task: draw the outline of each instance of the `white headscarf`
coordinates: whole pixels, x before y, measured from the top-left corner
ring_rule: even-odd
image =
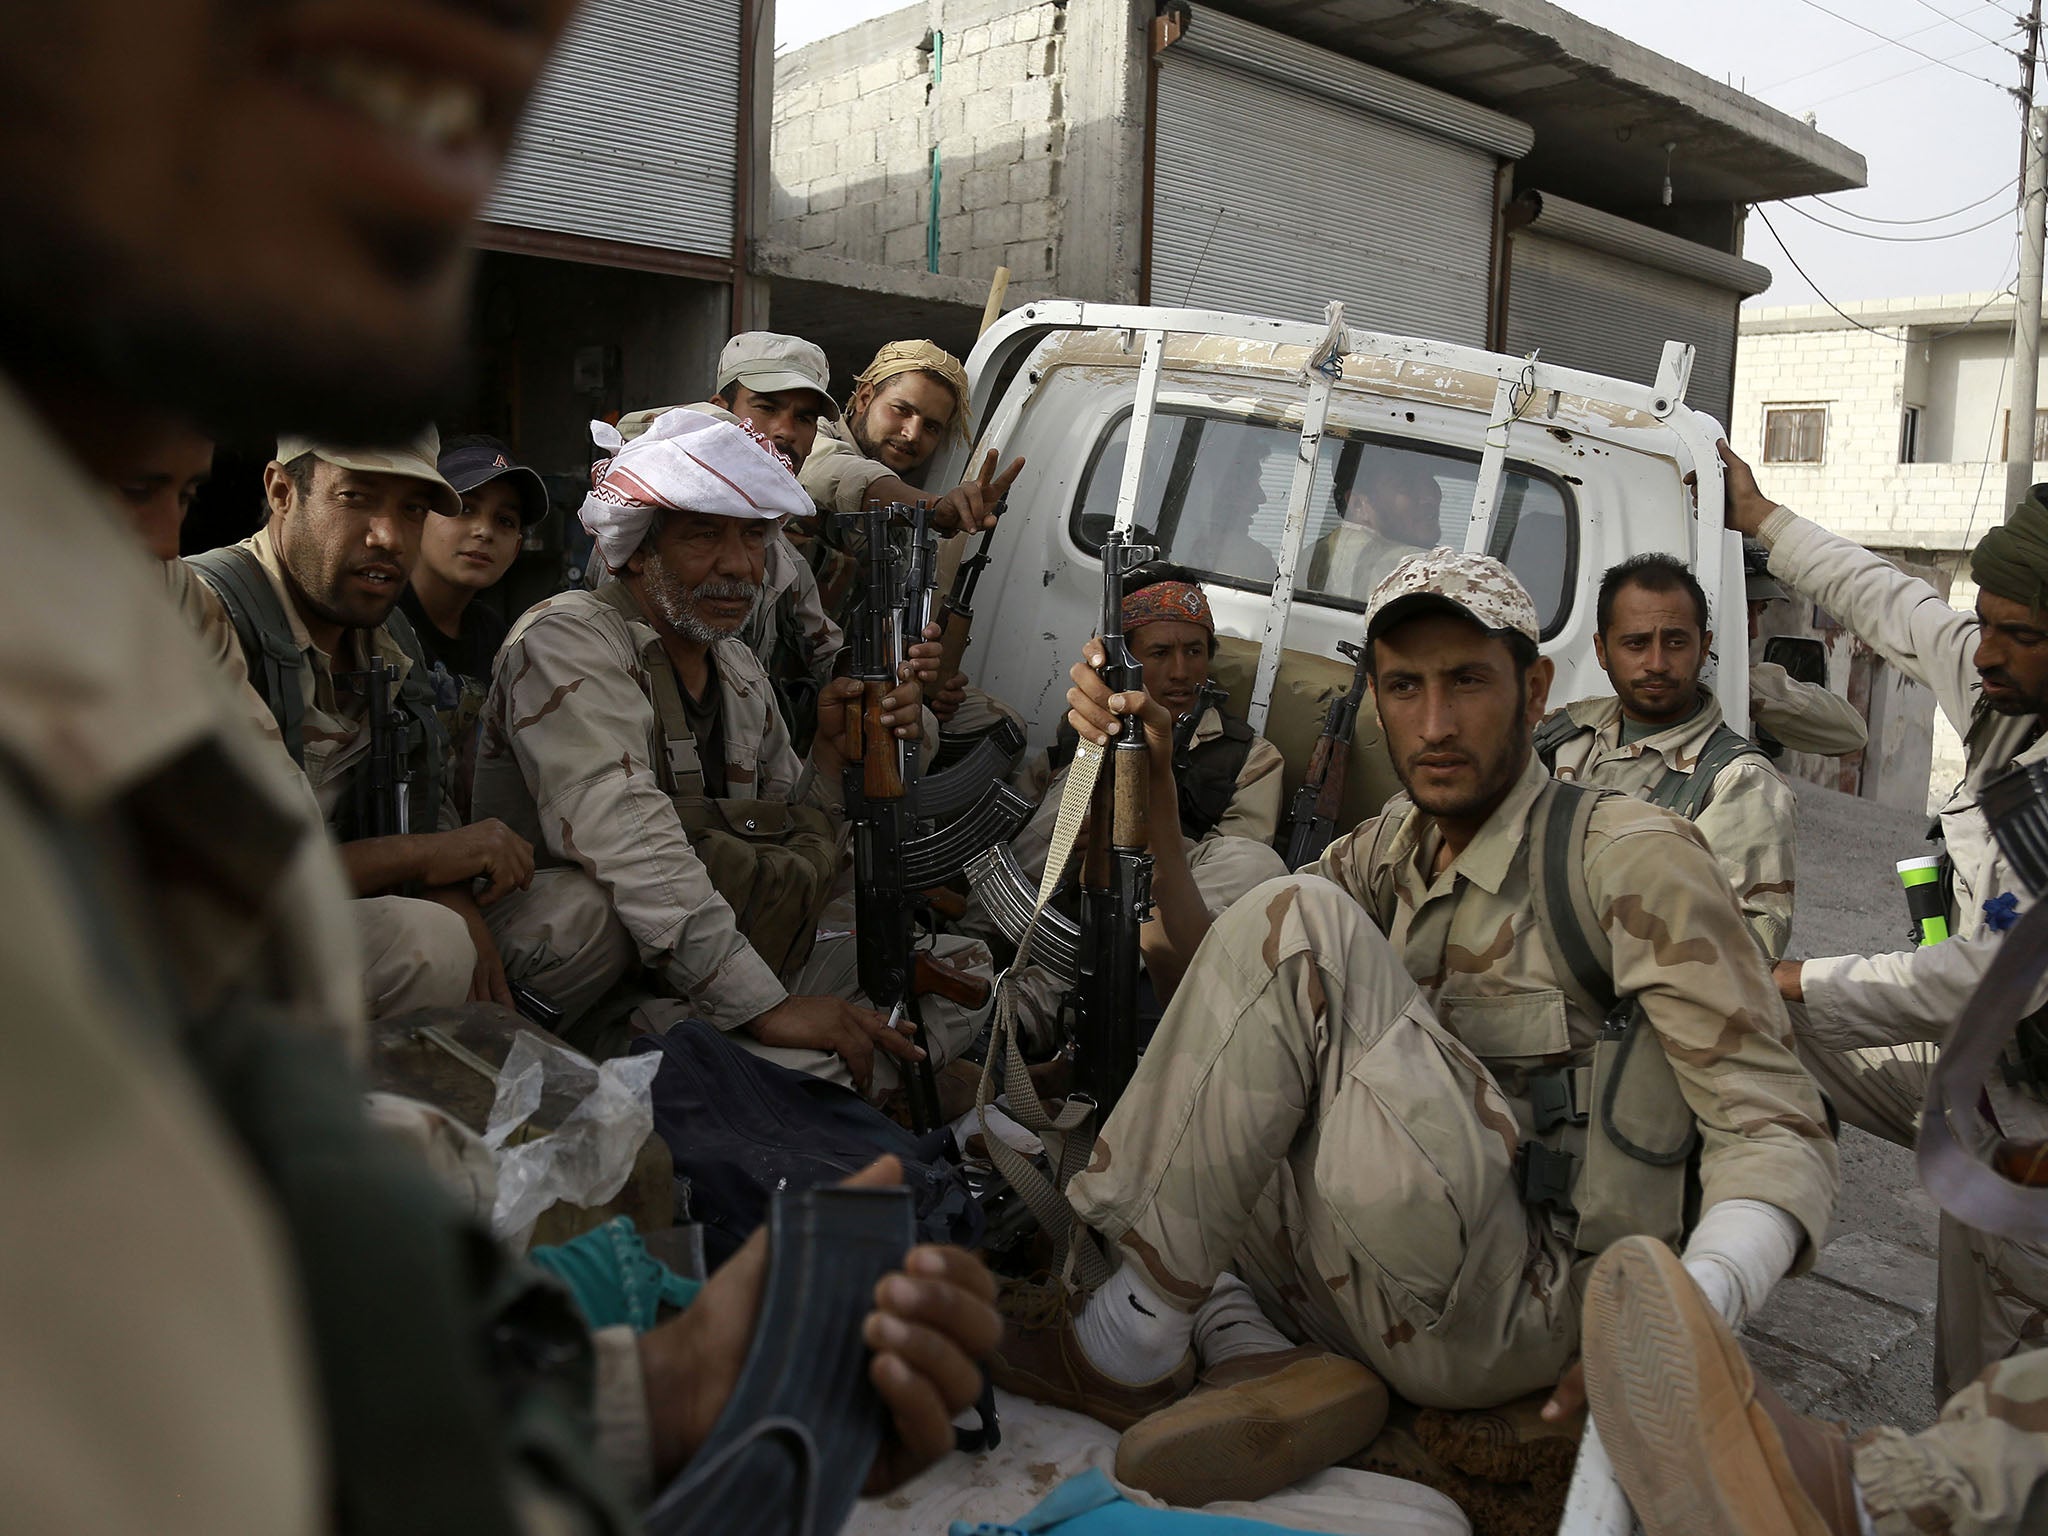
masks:
[[[579,519],[596,540],[608,568],[617,572],[644,540],[656,510],[687,511],[738,518],[777,519],[813,513],[813,502],[798,482],[787,458],[761,435],[746,426],[682,407],[664,413],[630,443],[608,422],[591,422],[592,438],[608,456],[593,466],[593,488],[580,509]]]

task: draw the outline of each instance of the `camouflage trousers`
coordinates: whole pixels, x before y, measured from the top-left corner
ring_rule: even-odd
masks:
[[[1965,1391],[1988,1367],[2016,1353],[2048,1346],[2048,1243],[2023,1243],[1986,1234],[1943,1212],[1939,1230],[1939,1286],[1936,1331],[1936,1391],[1945,1398]],[[1832,1100],[1843,1122],[1910,1149],[1915,1143],[1919,1111],[1938,1047],[1926,1042],[1835,1052],[1813,1046],[1802,1037],[1800,1056]],[[1790,1004],[1796,1033],[1804,1024],[1803,1005]]]
[[[1524,1207],[1515,1184],[1516,1119],[1485,1066],[1439,1024],[1376,925],[1346,892],[1320,877],[1294,876],[1261,884],[1214,924],[1071,1196],[1079,1217],[1140,1265],[1158,1294],[1192,1312],[1225,1269],[1244,1277],[1269,1315],[1297,1336],[1364,1361],[1411,1402],[1445,1408],[1491,1407],[1555,1383],[1577,1351],[1579,1291],[1568,1246]]]
[[[635,943],[615,915],[603,887],[577,869],[557,868],[538,871],[529,890],[513,893],[486,914],[510,979],[529,983],[552,999],[572,1023],[642,962]],[[869,1003],[859,984],[850,897],[842,895],[828,905],[818,921],[818,938],[808,961],[780,979],[793,995],[835,996],[866,1007]],[[982,1014],[942,998],[926,998],[922,1010],[927,1043],[936,1067],[959,1055],[978,1034]],[[764,1046],[740,1029],[730,1038],[753,1053],[784,1066],[852,1086],[844,1060],[831,1052]],[[933,957],[988,981],[993,965],[986,946],[976,940],[942,934],[933,946]],[[869,1096],[879,1101],[901,1085],[893,1063],[878,1055]]]
[[[446,906],[422,899],[388,896],[351,900],[363,966],[364,991],[369,1016],[374,1019],[419,1008],[458,1004],[468,1000],[477,963],[476,949],[462,918]]]
[[[2033,1352],[1995,1364],[1947,1402],[1937,1422],[1925,1432],[1911,1436],[1894,1429],[1875,1429],[1855,1442],[1853,1470],[1876,1536],[2016,1536],[2048,1529],[2048,1352]]]

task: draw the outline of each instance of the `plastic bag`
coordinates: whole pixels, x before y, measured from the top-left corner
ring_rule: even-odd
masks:
[[[616,1196],[629,1178],[640,1148],[653,1129],[651,1086],[660,1058],[625,1057],[597,1065],[580,1054],[523,1030],[517,1037],[500,1072],[484,1139],[496,1156],[498,1189],[490,1223],[495,1236],[523,1250],[540,1215],[558,1200],[582,1206],[600,1206]],[[580,1102],[553,1132],[510,1146],[508,1140],[530,1119],[549,1090],[575,1095]]]

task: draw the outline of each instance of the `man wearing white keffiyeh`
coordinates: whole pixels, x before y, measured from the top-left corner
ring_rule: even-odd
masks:
[[[592,424],[600,445],[611,450],[580,513],[612,575],[598,591],[564,593],[527,612],[502,647],[483,719],[475,792],[476,814],[501,817],[535,844],[537,869],[532,889],[492,913],[508,973],[553,996],[567,1014],[569,1038],[597,1055],[619,1042],[591,1006],[640,965],[652,987],[761,1054],[883,1095],[918,1048],[858,996],[850,941],[813,942],[841,869],[840,743],[846,707],[861,697],[858,680],[838,679],[824,689],[810,762],[797,759],[759,663],[738,638],[763,579],[766,541],[779,520],[809,505],[784,456],[749,428],[682,408],[664,414],[630,444],[604,424]],[[937,645],[914,647],[901,685],[885,699],[883,721],[906,740],[920,734],[921,692],[911,668],[936,663]],[[930,1008],[925,1025],[935,1055],[952,1055],[972,1026]]]

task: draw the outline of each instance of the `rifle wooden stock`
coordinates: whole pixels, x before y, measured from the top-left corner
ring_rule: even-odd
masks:
[[[1341,809],[1348,772],[1348,761],[1351,743],[1348,739],[1326,739],[1319,741],[1311,767],[1311,780],[1317,784],[1316,815],[1335,823]],[[1321,778],[1314,777],[1320,771]]]
[[[860,725],[863,790],[869,799],[894,800],[903,798],[905,791],[895,737],[882,721],[882,704],[889,688],[883,681],[864,681]]]
[[[961,673],[964,654],[970,643],[971,636],[972,614],[966,610],[955,608],[949,604],[942,617],[943,631],[941,640],[940,681],[942,685],[953,677]]]
[[[967,1009],[979,1009],[988,1002],[992,989],[988,981],[938,961],[927,953],[920,952],[915,959],[913,989],[920,996],[939,996]]]

